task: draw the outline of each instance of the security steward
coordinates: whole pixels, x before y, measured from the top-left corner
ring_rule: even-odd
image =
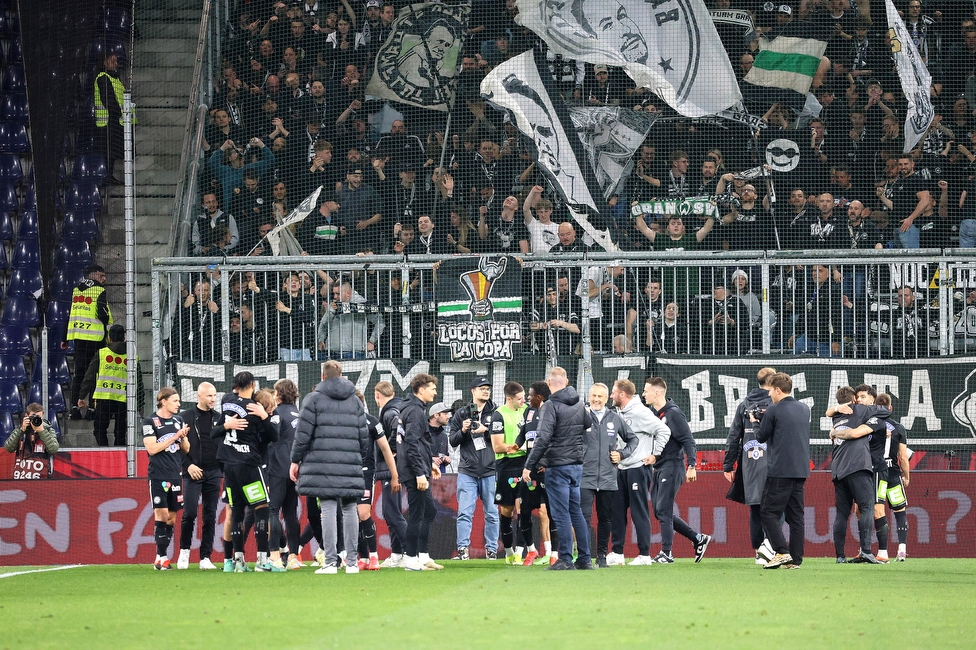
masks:
[[[101,137],[99,141],[104,143],[109,178],[107,179],[110,184],[121,184],[121,182],[113,173],[114,162],[122,158],[124,151],[123,110],[125,89],[119,73],[119,63],[117,55],[111,53],[106,55],[103,61],[103,70],[99,72],[94,81],[95,123]],[[137,123],[135,113],[132,112],[132,125]]]
[[[62,350],[67,350],[70,343],[74,341],[74,370],[71,387],[71,404],[75,405],[87,399],[88,393],[81,392],[82,382],[95,355],[103,347],[107,330],[113,323],[112,313],[107,301],[104,284],[106,280],[105,269],[97,264],[87,269],[87,276],[73,291],[65,340],[61,344]],[[77,406],[73,406],[69,419],[78,420],[82,418],[81,412]]]
[[[107,432],[110,419],[115,418],[114,443],[117,447],[126,445],[127,415],[126,392],[128,361],[126,353],[125,330],[121,324],[114,324],[109,329],[108,345],[98,350],[96,362],[90,363],[81,387],[82,394],[87,395],[92,391],[95,402],[93,432],[98,446],[108,446]],[[140,411],[144,410],[145,398],[141,375],[137,370],[137,385],[138,407]],[[88,405],[84,398],[77,402],[79,408],[84,408]]]

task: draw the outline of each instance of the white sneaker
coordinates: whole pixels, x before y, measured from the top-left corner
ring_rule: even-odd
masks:
[[[354,565],[348,565],[348,563],[345,567],[345,574],[358,574],[360,571],[358,565],[352,564]]]
[[[189,565],[190,549],[181,549],[179,553],[177,564],[177,569],[184,570],[188,569]]]
[[[334,575],[338,573],[337,567],[333,565],[324,566],[316,570],[314,573],[320,575]]]
[[[324,550],[320,548],[314,554],[314,559],[311,565],[314,566],[323,567],[325,566],[326,556]]]
[[[403,554],[398,554],[392,553],[389,557],[384,560],[380,565],[381,568],[402,568],[403,564]]]
[[[216,570],[218,567],[215,566],[209,558],[203,558],[199,563],[199,570]]]
[[[608,567],[609,566],[621,566],[625,564],[625,558],[623,554],[619,554],[614,552],[610,552],[606,557]]]
[[[757,551],[757,555],[767,561],[771,560],[776,554],[771,545],[768,539],[764,539],[763,543],[762,543]]]
[[[423,571],[423,566],[420,561],[418,557],[411,557],[405,556],[402,567],[407,571]]]
[[[629,562],[629,566],[650,566],[654,564],[650,556],[648,555],[639,555]]]

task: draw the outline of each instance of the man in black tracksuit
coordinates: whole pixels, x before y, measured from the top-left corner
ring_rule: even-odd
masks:
[[[749,418],[748,413],[764,412],[772,403],[769,395],[767,381],[776,371],[772,368],[763,368],[758,372],[759,387],[750,391],[737,408],[729,430],[723,466],[725,476],[729,482],[741,481],[743,488],[743,503],[750,508],[750,536],[753,548],[759,561],[759,549],[764,539],[760,509],[762,493],[766,478],[767,466],[767,445],[756,441],[756,428]],[[737,465],[740,476],[736,477],[734,473]]]
[[[383,517],[387,524],[390,536],[391,555],[380,566],[384,568],[401,568],[403,560],[403,546],[406,536],[407,524],[402,512],[402,496],[396,462],[392,467],[387,463],[378,439],[375,451],[375,479],[382,483]],[[397,450],[397,429],[399,424],[400,412],[405,403],[403,399],[395,396],[393,385],[388,382],[379,382],[374,388],[374,400],[380,409],[378,431],[381,430],[389,448],[395,457]]]
[[[793,386],[791,377],[784,373],[776,373],[769,380],[769,395],[773,403],[762,416],[756,436],[758,443],[767,443],[767,477],[761,504],[761,515],[764,530],[776,555],[765,565],[764,569],[775,569],[781,567],[798,568],[802,562],[804,543],[804,485],[810,471],[809,441],[810,437],[810,408],[790,396]],[[784,514],[790,530],[790,539],[788,545],[782,531],[780,519]],[[750,419],[755,425],[760,419],[750,413]]]
[[[685,415],[675,403],[666,397],[667,383],[660,376],[646,379],[643,396],[654,414],[671,430],[671,436],[658,457],[651,459],[652,471],[651,494],[655,515],[661,527],[662,551],[652,559],[656,563],[673,564],[672,548],[674,532],[677,532],[691,541],[695,549],[695,563],[700,562],[711,540],[711,536],[700,533],[691,528],[673,509],[678,490],[685,480],[692,482],[697,481],[697,447]],[[684,456],[687,462],[687,469],[682,461]]]
[[[397,434],[397,469],[407,493],[409,516],[404,544],[404,568],[409,571],[421,571],[425,568],[419,557],[427,557],[430,526],[436,515],[436,508],[431,492],[430,480],[434,477],[432,459],[433,449],[426,407],[433,401],[437,393],[435,377],[421,373],[411,381],[412,397],[408,399],[401,409]]]
[[[217,443],[211,436],[211,432],[216,424],[224,418],[214,408],[216,401],[216,390],[213,384],[203,381],[198,387],[197,404],[192,408],[179,414],[183,421],[190,428],[187,437],[191,450],[183,457],[183,482],[184,506],[181,525],[179,569],[188,568],[194,525],[199,511],[198,504],[202,493],[203,503],[203,517],[200,536],[200,569],[216,569],[209,558],[212,551],[215,534],[218,501],[220,494],[223,473],[216,457]]]

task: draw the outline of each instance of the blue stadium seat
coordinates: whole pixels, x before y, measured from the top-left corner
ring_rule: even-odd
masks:
[[[65,213],[62,230],[64,239],[72,238],[76,238],[90,241],[98,238],[99,234],[99,229],[97,219],[95,214],[91,212],[77,212],[69,211]]]
[[[4,443],[11,434],[17,425],[14,422],[12,415],[8,412],[4,410],[0,410],[0,444]]]
[[[19,156],[11,153],[2,153],[0,156],[0,180],[15,183],[20,183],[24,177],[23,167]]]
[[[78,181],[92,180],[99,184],[103,182],[108,174],[106,159],[103,154],[82,154],[75,157],[71,180]]]
[[[70,301],[52,300],[48,301],[45,323],[50,327],[62,326],[66,324],[68,320],[71,305]]]
[[[0,352],[0,380],[5,380],[20,384],[26,383],[27,379],[27,373],[24,364],[23,356],[12,352],[11,354]]]
[[[8,297],[4,305],[0,322],[4,325],[31,327],[35,327],[39,326],[41,321],[39,308],[35,299],[31,296],[18,295]]]
[[[89,52],[89,63],[93,68],[97,68],[102,64],[104,57],[110,54],[114,54],[118,57],[119,65],[124,68],[127,64],[127,52],[122,38],[114,35],[105,35],[107,36],[98,37],[92,42]],[[94,74],[91,79],[94,81]]]
[[[36,195],[33,178],[31,175],[24,190],[22,210],[37,210]],[[61,197],[60,193],[55,193],[55,208],[58,210],[62,210]]]
[[[11,42],[9,46],[6,60],[8,64],[14,64],[23,65],[24,61],[23,58],[21,41],[21,37],[16,37],[11,40]]]
[[[20,240],[16,242],[13,252],[12,268],[25,268],[40,269],[40,255],[39,242],[36,240]]]
[[[0,181],[0,211],[7,212],[15,212],[20,210],[20,203],[15,184],[9,181]]]
[[[104,148],[104,134],[100,140],[97,128],[93,125],[94,119],[92,116],[90,124],[86,122],[81,125],[75,140],[75,151],[80,153],[85,152],[93,152],[98,151]]]
[[[30,142],[26,125],[12,122],[0,122],[0,151],[7,152],[25,153],[30,151]]]
[[[6,270],[9,266],[6,254],[6,247],[0,242],[0,270]],[[2,286],[0,286],[0,299],[2,299],[3,293]]]
[[[0,381],[0,411],[4,411],[11,414],[20,414],[24,412],[24,406],[18,385],[9,381]]]
[[[15,355],[22,356],[28,354],[33,354],[34,350],[33,342],[30,336],[29,330],[26,326],[4,325],[0,325],[0,355]],[[0,379],[8,378],[0,374]]]
[[[26,93],[26,85],[23,64],[9,64],[4,72],[2,79],[2,89],[4,94],[17,93],[23,94]]]
[[[53,410],[49,410],[48,415],[48,420],[55,432],[57,438],[59,442],[63,444],[62,433],[61,428],[59,422],[59,414]]]
[[[9,296],[30,296],[39,297],[43,290],[43,283],[40,268],[22,268],[13,270],[8,283],[7,292]]]
[[[71,183],[68,188],[66,198],[66,209],[73,211],[101,212],[102,207],[100,194],[97,186],[94,182],[90,181],[79,181]]]
[[[8,22],[11,36],[19,36],[21,32],[20,31],[19,15],[15,12],[10,14]]]
[[[66,239],[60,246],[58,250],[58,258],[62,261],[64,268],[78,268],[85,269],[93,264],[93,259],[88,242],[84,240],[72,239]]]
[[[57,413],[65,411],[65,401],[61,386],[58,382],[48,381],[48,411]],[[28,403],[38,402],[42,403],[42,382],[36,380],[31,384],[28,399]]]
[[[66,385],[70,384],[71,378],[66,356],[59,347],[55,348],[53,346],[48,356],[48,378],[52,381],[56,382],[62,385]],[[32,376],[35,382],[41,375],[41,366],[42,354],[36,355]]]
[[[85,273],[85,268],[71,268],[59,269],[55,270],[51,284],[51,297],[55,300],[70,300],[73,289],[84,279]]]
[[[0,38],[6,39],[10,38],[10,28],[5,11],[0,11]]]
[[[0,119],[7,121],[26,124],[29,122],[28,100],[25,94],[14,93],[3,96],[2,104],[0,104]]]
[[[2,211],[0,214],[0,241],[12,241],[14,232],[12,220],[7,211]]]
[[[132,20],[127,10],[118,7],[104,6],[99,11],[98,22],[97,27],[102,33],[113,34],[123,37],[128,37],[132,28]]]
[[[18,230],[18,239],[35,239],[39,238],[38,217],[36,210],[26,210],[21,214],[20,224]]]

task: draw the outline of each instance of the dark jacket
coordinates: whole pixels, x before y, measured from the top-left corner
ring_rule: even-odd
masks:
[[[696,444],[685,415],[673,400],[669,398],[661,409],[653,409],[658,418],[671,430],[671,436],[657,460],[654,466],[659,468],[668,462],[680,462],[684,453],[689,465],[697,464],[697,451]]]
[[[577,392],[571,385],[553,393],[540,409],[538,414],[539,422],[536,441],[527,458],[525,467],[532,470],[540,466],[551,467],[582,464],[585,451],[585,429],[588,423],[588,416]]]
[[[459,448],[459,462],[458,473],[463,474],[476,478],[482,478],[494,475],[495,471],[495,457],[490,438],[492,416],[496,408],[493,400],[489,400],[478,414],[477,418],[485,427],[484,433],[480,435],[473,435],[470,431],[466,433],[461,429],[464,420],[471,418],[474,404],[470,404],[458,409],[452,416],[447,426],[448,437],[451,446]],[[484,444],[479,451],[475,445],[475,439],[480,437]]]
[[[295,404],[279,404],[271,418],[273,423],[277,424],[279,431],[278,440],[271,444],[268,451],[268,474],[277,477],[288,477],[290,468],[290,457],[299,420],[299,412]]]
[[[91,396],[94,390],[99,368],[99,360],[97,354],[88,367],[81,386],[81,396]],[[145,410],[145,391],[142,378],[142,375],[137,362],[135,375],[137,383],[136,390],[137,409],[140,413]],[[106,342],[106,346],[113,352],[117,354],[127,354],[127,345],[126,341],[120,341],[118,342]]]
[[[392,452],[396,457],[397,447],[397,431],[399,424],[400,410],[406,402],[401,398],[393,396],[380,411],[378,428],[387,439]],[[375,465],[375,479],[381,481],[390,481],[392,476],[380,449],[374,443]]]
[[[586,433],[586,447],[584,456],[581,488],[604,491],[617,490],[617,468],[608,455],[613,451],[619,451],[622,459],[630,456],[637,447],[638,438],[617,412],[605,408],[602,419],[598,421],[592,412],[588,412],[589,423]]]
[[[291,457],[292,462],[301,464],[297,486],[298,493],[321,498],[358,498],[362,496],[365,486],[362,469],[364,456],[368,451],[369,442],[365,414],[362,402],[355,396],[355,386],[346,378],[336,377],[322,381],[303,401]]]
[[[746,505],[756,505],[760,503],[767,472],[767,444],[756,441],[756,428],[747,415],[747,411],[754,409],[768,409],[772,402],[766,389],[757,388],[752,390],[738,406],[729,430],[723,468],[725,472],[732,472],[737,461],[742,477]]]
[[[810,473],[810,409],[804,404],[791,397],[786,397],[779,402],[771,405],[762,418],[756,437],[760,443],[768,443],[767,455],[768,459],[767,476],[773,478],[807,478]]]
[[[189,480],[188,468],[192,464],[205,471],[220,468],[220,463],[216,458],[217,444],[212,437],[211,433],[215,425],[223,420],[219,411],[215,409],[204,411],[195,406],[179,414],[185,424],[189,426],[188,441],[191,449],[183,456],[182,467],[185,480]]]
[[[421,476],[432,478],[432,441],[426,409],[427,405],[415,396],[411,396],[401,408],[398,429],[398,445],[397,466],[401,482],[414,480]]]

